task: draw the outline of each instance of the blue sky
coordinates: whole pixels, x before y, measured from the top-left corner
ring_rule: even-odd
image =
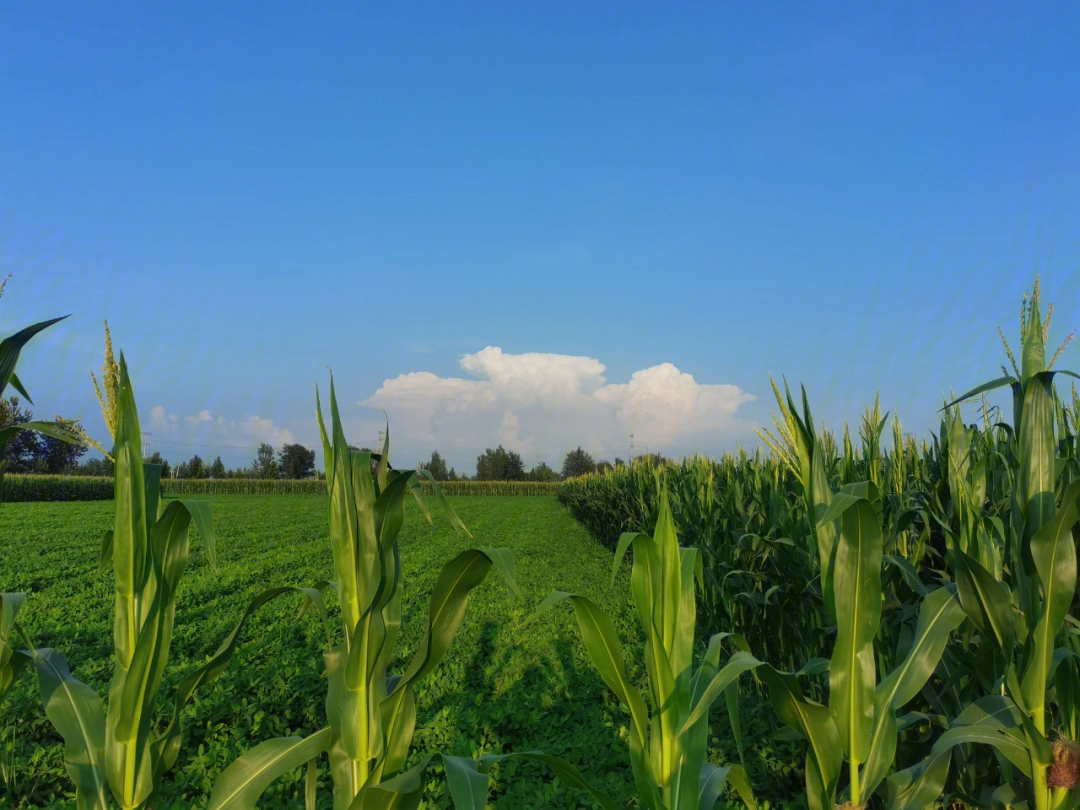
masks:
[[[756,444],[752,427],[770,421],[769,373],[807,384],[817,416],[838,427],[881,392],[882,405],[925,436],[943,395],[994,374],[1003,358],[995,327],[1015,335],[1019,297],[1041,271],[1045,299],[1056,302],[1056,338],[1080,324],[1080,7],[1068,4],[940,3],[755,5],[593,2],[534,4],[197,4],[6,4],[0,13],[0,269],[14,274],[0,308],[3,331],[61,313],[73,316],[34,341],[19,367],[42,415],[80,416],[94,435],[105,436],[88,376],[100,363],[103,318],[131,364],[144,425],[159,406],[151,444],[173,460],[220,453],[229,467],[247,463],[260,439],[314,441],[313,384],[333,368],[353,441],[372,443],[381,406],[389,412],[398,464],[411,464],[437,446],[457,467],[471,468],[482,447],[516,443],[528,462],[558,463],[568,447],[583,444],[604,457],[625,456],[626,438],[670,454]],[[1075,345],[1063,364],[1080,367]]]

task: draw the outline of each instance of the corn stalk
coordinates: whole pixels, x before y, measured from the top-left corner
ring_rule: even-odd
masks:
[[[398,536],[403,525],[405,498],[412,494],[427,514],[420,482],[422,475],[433,488],[454,526],[467,532],[426,470],[399,472],[388,466],[389,430],[380,454],[351,450],[343,434],[332,378],[330,389],[331,431],[327,434],[317,393],[317,414],[326,462],[330,533],[342,627],[342,643],[329,642],[324,658],[328,676],[327,727],[305,738],[277,738],[255,746],[227,767],[212,787],[210,810],[253,808],[271,781],[328,751],[336,810],[370,810],[417,806],[424,786],[424,773],[431,757],[406,770],[405,765],[416,722],[414,685],[433,672],[442,659],[464,617],[470,591],[484,581],[492,567],[504,578],[512,596],[520,594],[513,577],[514,563],[509,549],[467,549],[443,566],[432,594],[424,637],[404,673],[391,675],[388,671],[401,622],[402,577]],[[463,783],[454,777],[453,759],[444,756],[453,797],[463,800]],[[315,802],[313,782],[308,793],[309,807]]]
[[[701,556],[697,549],[680,548],[666,490],[660,485],[659,511],[654,534],[626,533],[619,540],[612,573],[612,584],[626,550],[633,548],[631,590],[638,616],[645,633],[645,660],[649,684],[644,696],[626,677],[621,646],[610,618],[589,598],[565,592],[550,593],[528,621],[532,621],[559,603],[570,601],[591,663],[630,714],[630,759],[640,802],[651,810],[712,810],[726,782],[730,781],[749,806],[755,807],[749,781],[741,765],[717,766],[705,760],[709,733],[708,714],[716,699],[736,688],[739,675],[762,663],[744,650],[737,651],[720,667],[721,643],[728,633],[713,634],[696,670],[692,664],[696,621],[695,582],[702,582]],[[534,751],[513,755],[537,760],[552,767],[567,785],[588,791],[605,809],[618,806],[607,795],[591,786],[570,763]],[[483,757],[476,765],[481,774],[502,756]],[[486,774],[480,779],[486,796]]]
[[[228,662],[245,619],[259,604],[254,602],[239,624],[208,662],[184,678],[174,691],[172,718],[158,735],[153,709],[167,663],[175,618],[177,590],[189,556],[189,527],[195,523],[212,563],[216,552],[209,507],[202,501],[174,500],[162,510],[159,495],[159,466],[142,464],[138,414],[126,364],[121,354],[114,456],[116,460],[114,528],[104,536],[98,569],[113,564],[116,586],[114,622],[115,665],[107,708],[98,693],[73,677],[63,653],[51,648],[30,649],[46,714],[65,742],[65,765],[76,789],[76,802],[79,810],[103,810],[109,806],[109,795],[124,810],[149,807],[165,773],[173,767],[179,754],[182,709],[196,688],[218,676]]]
[[[879,683],[873,642],[881,629],[882,597],[883,534],[877,512],[878,492],[872,482],[846,485],[832,497],[829,507],[819,516],[818,525],[841,521],[831,574],[837,632],[832,656],[828,663],[829,697],[827,706],[805,697],[796,673],[781,672],[767,665],[758,672],[769,688],[769,697],[780,720],[806,738],[808,745],[805,773],[809,810],[830,810],[836,805],[843,762],[847,763],[848,785],[843,792],[849,805],[864,807],[893,769],[899,727],[897,712],[921,691],[936,667],[951,633],[965,619],[953,586],[928,591],[921,600],[915,636],[904,659]],[[891,789],[890,807],[915,810],[931,802],[921,784],[914,790],[907,783]],[[948,770],[948,759],[936,762],[934,775]],[[895,773],[889,780],[898,785]]]

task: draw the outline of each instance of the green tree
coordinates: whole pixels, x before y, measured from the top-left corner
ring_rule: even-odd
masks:
[[[525,479],[525,469],[520,455],[513,451],[507,451],[500,444],[495,450],[487,448],[484,454],[477,458],[477,467],[476,480],[498,480],[509,481]]]
[[[196,479],[203,479],[207,477],[207,472],[206,465],[197,453],[188,461],[182,464],[178,471],[178,477]]]
[[[36,431],[22,430],[15,433],[8,441],[6,447],[7,471],[15,473],[35,472],[35,464],[41,453],[41,437]],[[33,412],[28,408],[21,407],[21,399],[14,395],[5,399],[0,399],[0,430],[17,424],[24,424],[33,420]]]
[[[445,461],[441,456],[437,450],[432,452],[430,461],[421,463],[420,467],[428,470],[436,481],[444,481],[449,480],[449,473]]]
[[[544,462],[540,462],[531,469],[528,475],[528,480],[538,482],[550,483],[558,481],[558,474]]]
[[[275,479],[279,477],[279,472],[274,449],[270,444],[264,442],[259,445],[256,458],[252,461],[252,469],[253,477],[259,479]]]
[[[588,473],[594,472],[596,468],[595,462],[589,453],[578,446],[576,450],[571,451],[565,456],[562,472],[563,478],[569,478],[579,476]]]
[[[155,451],[152,455],[144,459],[144,464],[156,464],[161,466],[161,478],[164,479],[170,478],[172,471],[169,462],[162,457],[159,451]]]
[[[208,468],[208,478],[220,479],[226,477],[226,470],[219,454]]]
[[[300,479],[312,477],[314,472],[315,452],[299,444],[286,444],[282,446],[279,456],[279,473],[281,478],[290,479]]]
[[[47,435],[41,435],[38,445],[39,451],[39,462],[36,466],[47,474],[59,474],[68,471],[79,464],[79,460],[89,450],[88,446],[80,442],[66,441],[56,437]],[[83,435],[82,427],[79,420],[68,420],[58,415],[54,418],[56,426],[76,436]]]

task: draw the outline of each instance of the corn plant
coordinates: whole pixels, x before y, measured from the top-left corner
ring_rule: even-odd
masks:
[[[572,604],[581,635],[594,667],[630,714],[630,758],[636,787],[642,804],[651,810],[711,810],[728,780],[750,805],[755,806],[748,779],[742,765],[718,766],[706,761],[710,709],[717,698],[737,687],[739,675],[761,664],[745,650],[736,651],[721,668],[721,643],[727,633],[713,635],[696,670],[692,664],[696,622],[695,582],[702,581],[701,556],[697,549],[680,548],[666,490],[661,486],[655,534],[627,533],[620,538],[612,574],[613,583],[626,549],[633,548],[631,588],[636,609],[645,633],[645,661],[649,684],[644,696],[626,677],[621,646],[610,618],[590,598],[558,591],[545,598],[529,622],[567,599]],[[536,759],[551,766],[568,785],[587,790],[607,809],[618,806],[604,793],[590,786],[570,763],[535,752],[524,752],[513,756]],[[505,756],[491,755],[476,763],[481,773]]]
[[[1068,433],[1055,442],[1060,407],[1052,386],[1055,374],[1077,375],[1051,369],[1060,352],[1049,363],[1045,360],[1050,312],[1043,321],[1037,287],[1021,309],[1021,361],[1018,366],[1006,341],[1006,350],[1015,371],[966,393],[957,402],[1003,386],[1011,387],[1014,410],[1012,426],[1003,427],[1006,437],[1003,453],[1007,460],[1005,520],[1001,521],[1004,538],[1000,570],[995,559],[960,532],[950,541],[949,556],[964,608],[979,634],[957,660],[967,672],[961,680],[972,687],[959,704],[960,714],[951,726],[972,724],[979,730],[950,728],[934,747],[939,751],[954,737],[990,745],[999,753],[999,771],[1005,784],[976,786],[1000,803],[1025,801],[1035,810],[1055,810],[1080,804],[1080,747],[1075,743],[1080,702],[1080,683],[1065,630],[1076,591],[1076,526],[1080,510],[1080,482],[1068,475]],[[962,494],[962,481],[954,486]]]
[[[403,673],[391,675],[388,671],[401,622],[402,579],[398,538],[403,523],[405,499],[411,493],[426,512],[418,477],[423,475],[441,499],[441,492],[426,470],[398,472],[388,466],[389,430],[381,454],[350,450],[343,433],[332,379],[330,390],[331,432],[327,435],[317,394],[317,414],[326,462],[330,535],[342,624],[342,642],[334,644],[329,637],[324,657],[328,677],[327,726],[307,737],[277,738],[256,745],[227,767],[214,784],[209,802],[212,810],[252,808],[271,781],[329,751],[335,810],[413,807],[420,801],[429,756],[410,769],[404,769],[416,721],[414,685],[434,671],[447,651],[464,616],[470,591],[482,582],[493,567],[504,578],[512,596],[519,593],[513,578],[514,561],[509,549],[468,549],[443,566],[433,591],[423,640]],[[445,757],[453,795],[461,796],[453,759]],[[307,799],[310,807],[315,802],[314,766],[310,766]],[[444,509],[459,530],[465,527],[443,499]]]
[[[881,628],[882,600],[883,534],[877,512],[878,493],[871,482],[847,485],[833,495],[829,508],[819,517],[818,525],[840,520],[840,529],[830,565],[837,633],[833,652],[828,664],[829,694],[827,706],[805,697],[797,675],[765,666],[758,673],[768,686],[770,699],[780,720],[806,737],[808,744],[805,772],[807,796],[810,810],[832,810],[840,793],[845,794],[846,804],[863,808],[892,771],[899,727],[897,712],[922,690],[935,669],[950,635],[965,618],[953,586],[925,591],[918,612],[918,622],[910,648],[901,662],[879,683],[874,641]],[[903,773],[890,776],[891,806],[911,810],[929,804],[941,788],[928,787],[923,772]],[[840,792],[839,785],[843,762],[847,763],[848,786]],[[945,759],[936,762],[932,777],[949,768]]]
[[[221,673],[233,651],[242,621],[208,662],[181,680],[173,697],[173,715],[161,734],[157,734],[153,707],[166,668],[175,618],[177,589],[189,557],[189,527],[194,523],[213,563],[216,546],[207,503],[178,499],[159,509],[159,466],[142,464],[140,430],[135,400],[125,361],[121,354],[115,446],[115,515],[113,529],[104,536],[99,569],[111,563],[115,572],[114,667],[107,709],[99,694],[73,677],[63,653],[51,648],[31,649],[27,652],[36,667],[45,713],[65,742],[65,767],[75,786],[79,810],[103,810],[109,806],[109,794],[123,810],[149,807],[165,773],[173,767],[179,754],[182,709],[196,688]]]

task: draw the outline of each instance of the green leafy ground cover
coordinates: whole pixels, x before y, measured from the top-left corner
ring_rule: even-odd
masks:
[[[420,639],[420,622],[441,564],[467,546],[506,546],[514,551],[525,604],[509,604],[505,588],[493,578],[475,591],[463,625],[443,665],[418,689],[418,727],[410,762],[429,751],[466,755],[536,748],[568,758],[613,795],[631,803],[632,783],[626,748],[626,717],[589,665],[569,611],[559,611],[519,632],[516,628],[545,594],[559,588],[593,597],[613,618],[633,661],[641,660],[624,571],[614,590],[608,587],[612,557],[551,497],[459,497],[451,502],[476,539],[457,536],[438,512],[432,527],[411,504],[403,532],[404,626],[399,650],[410,656]],[[166,781],[160,807],[204,807],[213,778],[238,755],[262,739],[316,731],[324,717],[325,680],[321,652],[325,640],[314,614],[295,621],[299,600],[273,602],[255,616],[228,671],[191,701],[178,768]],[[204,660],[237,621],[248,601],[265,587],[285,584],[308,585],[333,574],[324,496],[209,496],[218,538],[219,568],[213,571],[197,538],[180,593],[167,688]],[[111,670],[112,572],[95,577],[100,533],[112,524],[111,502],[5,504],[0,513],[0,590],[29,593],[21,618],[35,643],[63,650],[79,678],[104,695]],[[72,807],[60,741],[42,713],[33,677],[23,676],[3,710],[4,737],[0,752],[16,774],[5,799],[11,807]],[[491,804],[499,808],[588,807],[592,804],[532,763],[509,762],[501,766]],[[746,764],[768,795],[782,778],[788,786],[800,783],[797,773],[784,776],[798,756],[786,751],[775,763],[769,748]],[[300,771],[293,780],[282,780],[265,795],[262,808],[302,806]],[[712,762],[731,761],[738,755],[720,713],[714,716]],[[437,766],[430,771],[426,807],[450,807]],[[771,724],[767,710],[751,697],[745,718],[752,736]],[[320,792],[329,806],[329,776],[324,757]]]

